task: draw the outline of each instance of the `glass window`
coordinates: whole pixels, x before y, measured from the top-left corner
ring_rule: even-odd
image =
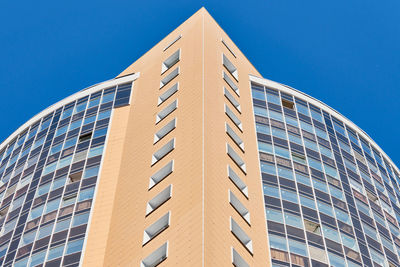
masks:
[[[313,168],[318,170],[322,172],[323,170],[322,171],[322,166],[321,162],[310,157],[308,157],[308,160],[310,167],[314,167]]]
[[[309,114],[308,107],[298,103],[296,103],[296,107],[298,112],[303,114],[309,116]]]
[[[300,125],[302,129],[307,131],[311,133],[315,132],[313,131],[313,127],[312,125],[301,120],[300,121]]]
[[[88,107],[88,108],[93,107],[99,104],[100,102],[100,96],[98,97],[96,97],[90,100]]]
[[[334,178],[338,178],[338,174],[335,168],[332,167],[326,164],[324,164],[325,173],[330,176]]]
[[[272,145],[268,143],[262,142],[259,141],[258,143],[258,147],[259,151],[269,153],[273,153]]]
[[[270,119],[271,118],[272,118],[276,120],[281,121],[283,122],[283,118],[282,113],[277,112],[272,110],[269,110]]]
[[[294,192],[286,190],[281,189],[281,191],[282,199],[285,200],[293,202],[298,203],[297,194]]]
[[[44,205],[41,205],[31,210],[28,220],[31,220],[37,218],[41,216],[44,208]]]
[[[68,242],[66,251],[66,255],[74,253],[82,250],[84,239],[80,239],[76,240]]]
[[[43,171],[42,175],[45,175],[50,173],[54,171],[55,171],[57,164],[57,162],[53,162],[55,163],[52,163],[48,165],[46,165]]]
[[[94,167],[90,167],[92,168],[85,169],[85,171],[83,175],[83,178],[87,178],[91,177],[96,176],[98,175],[99,169],[100,166],[96,166]]]
[[[314,200],[309,198],[302,195],[300,195],[300,199],[301,205],[302,205],[315,210],[316,209],[315,205],[315,201]]]
[[[269,126],[256,123],[256,131],[260,133],[267,134],[265,135],[270,135],[270,128]]]
[[[319,201],[317,201],[319,211],[326,214],[332,216],[333,218],[333,213],[332,208],[331,206]]]
[[[266,109],[264,108],[262,108],[257,106],[252,107],[254,108],[254,111],[255,115],[266,117],[268,117],[268,114]]]
[[[267,98],[268,102],[270,102],[278,105],[282,104],[280,102],[280,97],[278,96],[267,92],[266,95],[267,93]]]
[[[317,135],[319,137],[327,140],[328,138],[327,133],[316,127],[314,128]]]
[[[86,102],[80,104],[76,106],[75,107],[74,114],[78,113],[85,110],[87,103],[87,101],[84,101]]]
[[[288,178],[289,179],[294,180],[293,173],[291,169],[289,169],[282,167],[278,166],[278,175],[282,177]]]
[[[36,229],[32,231],[24,234],[21,239],[20,242],[19,247],[21,247],[28,244],[33,242],[35,239],[36,233]]]
[[[323,192],[327,192],[327,188],[326,183],[316,179],[312,179],[312,180],[314,187],[315,188]]]
[[[91,188],[89,188],[81,191],[79,195],[78,202],[93,198],[94,190],[95,188],[93,187]]]
[[[307,176],[301,175],[303,174],[296,173],[296,178],[297,182],[305,184],[311,186],[310,178]]]
[[[274,186],[266,185],[264,183],[263,187],[263,191],[265,195],[273,197],[280,198],[279,192],[279,188]]]
[[[62,207],[68,206],[75,203],[76,199],[76,195],[73,195],[73,196],[66,198],[64,197],[63,201],[62,202]]]
[[[16,267],[24,267],[28,266],[28,261],[29,259],[26,255],[26,257],[16,262],[15,262],[13,266]]]
[[[305,243],[302,243],[289,238],[288,240],[290,252],[293,253],[301,255],[307,257],[308,255],[307,251],[307,247]]]
[[[103,95],[101,103],[104,104],[102,103],[106,103],[112,101],[113,101],[114,97],[114,92],[110,92],[112,93],[108,93]]]
[[[272,136],[273,135],[280,138],[284,139],[288,139],[286,137],[286,132],[283,130],[273,127],[271,128],[272,132]]]
[[[304,144],[306,147],[311,149],[315,151],[318,151],[318,148],[316,143],[310,140],[306,139],[304,139]]]
[[[293,125],[297,127],[298,127],[298,124],[297,119],[290,116],[285,116],[286,123]]]
[[[55,232],[58,232],[68,229],[70,224],[71,218],[67,218],[69,219],[65,219],[57,222],[56,225]]]
[[[67,179],[66,176],[63,176],[63,177],[55,179],[53,182],[52,186],[52,190],[54,190],[65,185],[66,179]]]
[[[53,230],[54,223],[51,223],[51,224],[40,227],[37,239],[40,239],[49,235],[52,233],[52,228]]]
[[[43,144],[45,139],[44,136],[40,138],[41,139],[36,140],[33,146],[33,150],[34,149],[38,147]]]
[[[72,115],[73,108],[71,108],[73,107],[69,108],[65,110],[64,111],[61,117],[61,119],[64,119]]]
[[[92,116],[85,118],[84,123],[84,125],[94,122],[96,119],[96,115],[92,115]]]
[[[343,192],[339,189],[331,185],[329,185],[329,187],[331,195],[339,199],[344,200]]]
[[[57,198],[57,199],[47,202],[46,206],[45,213],[49,213],[50,212],[58,209],[60,202],[61,198]]]
[[[72,156],[72,155],[69,156],[62,159],[61,158],[57,167],[57,169],[60,169],[66,166],[71,164]]]
[[[328,227],[324,225],[322,225],[322,229],[325,237],[326,238],[330,239],[339,243],[341,243],[339,237],[338,232],[334,229],[330,227]]]
[[[8,243],[0,247],[0,257],[2,257],[6,254],[8,247],[9,244]]]
[[[322,123],[324,123],[322,116],[320,113],[321,112],[318,112],[312,109],[310,109],[312,118]]]
[[[105,110],[107,111],[103,111],[98,114],[98,116],[97,120],[100,120],[110,117],[111,113],[111,110]]]
[[[359,251],[358,246],[356,240],[348,235],[347,235],[342,232],[340,232],[342,240],[343,245],[347,246],[347,247],[352,249],[356,251]]]
[[[82,119],[77,119],[79,120],[76,120],[70,124],[70,129],[69,129],[70,131],[80,127],[82,123]]]
[[[76,226],[83,224],[86,224],[88,222],[89,216],[90,215],[89,212],[87,212],[82,214],[76,215],[73,217],[73,221],[72,225],[73,227]]]
[[[60,151],[61,151],[61,150],[63,143],[61,143],[57,145],[52,147],[50,151],[50,155],[52,155]]]
[[[302,219],[300,217],[287,212],[285,212],[285,223],[288,225],[298,228],[303,229]]]
[[[264,92],[258,91],[260,90],[254,90],[253,88],[252,93],[253,98],[260,99],[265,101],[265,96]]]
[[[261,171],[267,173],[276,175],[275,165],[266,163],[265,162],[261,162]]]
[[[44,261],[46,254],[47,250],[45,250],[43,251],[32,255],[30,262],[30,267],[36,266],[44,262]]]
[[[296,135],[291,134],[289,133],[288,135],[290,142],[296,143],[297,144],[302,145],[302,141],[300,137]]]
[[[343,257],[336,256],[338,255],[332,253],[328,251],[328,255],[330,263],[330,266],[335,267],[341,267],[346,265],[344,263],[345,261]]]
[[[267,208],[266,211],[267,219],[273,221],[280,223],[284,222],[283,221],[282,212],[278,210]]]
[[[288,149],[278,146],[274,145],[275,153],[279,156],[290,159],[290,154]]]
[[[107,133],[107,128],[103,128],[96,130],[93,135],[93,138],[95,138],[106,135]]]
[[[62,127],[57,129],[55,136],[55,137],[59,136],[63,134],[67,131],[68,127],[68,125],[66,125]]]
[[[77,136],[73,137],[72,137],[66,140],[65,142],[64,149],[72,146],[76,144],[77,140]]]
[[[65,244],[61,245],[56,247],[50,248],[47,259],[47,261],[60,257],[63,255],[64,248]]]
[[[377,240],[377,235],[376,230],[371,227],[365,223],[363,221],[362,224],[364,229],[364,233],[368,235],[370,237],[375,240]]]
[[[275,249],[287,251],[286,239],[282,237],[270,234],[269,237],[269,239],[270,247]]]

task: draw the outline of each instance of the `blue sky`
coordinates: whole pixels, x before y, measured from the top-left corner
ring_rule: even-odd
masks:
[[[206,8],[264,77],[292,86],[328,104],[350,119],[370,135],[399,166],[400,157],[398,137],[400,133],[400,0],[374,1],[369,0],[305,1],[270,0],[250,1],[97,1],[45,1],[2,1],[0,8],[0,108],[1,115],[0,140],[4,139],[22,124],[34,115],[55,102],[87,86],[114,77],[190,16],[202,6]]]

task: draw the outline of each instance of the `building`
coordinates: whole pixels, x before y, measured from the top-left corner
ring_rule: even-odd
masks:
[[[144,55],[115,78],[84,89],[44,110],[23,125],[0,145],[0,226],[0,260],[3,266],[186,266],[399,266],[400,244],[400,210],[399,169],[369,136],[349,120],[323,103],[295,89],[263,78],[205,10],[201,9]]]

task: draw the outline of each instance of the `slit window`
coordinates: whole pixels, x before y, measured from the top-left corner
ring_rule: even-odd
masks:
[[[164,203],[170,199],[172,195],[172,185],[170,185],[162,191],[153,198],[147,203],[146,212],[146,216],[147,216],[159,207]]]
[[[250,214],[248,210],[233,193],[229,190],[229,201],[232,206],[242,217],[250,226]]]
[[[178,67],[175,69],[160,81],[160,89],[170,82],[171,81],[177,76],[179,75],[179,71],[180,71],[179,67]]]
[[[238,175],[234,172],[232,168],[228,165],[228,176],[229,178],[240,191],[248,198],[248,188],[247,186]]]
[[[240,255],[232,246],[232,262],[235,267],[250,267]]]
[[[154,136],[154,144],[160,140],[173,130],[175,129],[176,125],[176,118],[175,118],[172,120],[158,131]]]
[[[153,154],[152,159],[152,161],[151,165],[153,165],[163,158],[164,157],[174,149],[175,145],[175,138],[172,139],[157,151]]]
[[[227,115],[242,132],[242,124],[240,120],[232,111],[226,104],[225,107],[225,112]]]
[[[167,242],[153,252],[144,259],[141,262],[141,267],[155,267],[167,258],[168,250],[168,242]]]
[[[246,173],[246,167],[245,163],[241,157],[237,154],[229,144],[227,144],[227,153],[232,160],[237,164],[244,173]]]
[[[180,58],[180,49],[179,49],[169,57],[162,63],[162,69],[161,73],[163,73],[165,72],[173,66],[178,62],[179,62]]]
[[[168,99],[174,94],[178,91],[179,83],[175,83],[175,84],[161,95],[159,96],[158,101],[158,106],[160,105]]]
[[[182,35],[179,35],[169,43],[163,50],[164,51],[165,51],[180,39],[181,39]]]
[[[231,231],[233,234],[242,244],[251,254],[253,253],[252,242],[252,241],[250,238],[241,227],[237,224],[235,220],[231,217],[230,219],[230,223]]]
[[[151,225],[145,229],[143,238],[143,242],[142,245],[144,246],[146,244],[158,235],[167,228],[170,224],[170,212],[167,212],[167,213]]]
[[[223,72],[223,78],[227,83],[234,91],[238,96],[240,95],[238,86],[235,83],[226,73],[227,72]]]
[[[221,41],[223,44],[234,57],[236,58],[236,55],[233,51],[222,38]]]
[[[174,162],[173,160],[172,160],[150,177],[149,189],[150,189],[167,177],[167,176],[173,172]]]
[[[294,110],[294,103],[291,101],[284,99],[282,99],[282,106],[292,110]]]
[[[237,110],[239,112],[241,112],[241,108],[240,104],[229,91],[229,90],[224,87],[224,94],[225,96],[229,101]]]
[[[178,104],[177,100],[174,101],[174,102],[169,105],[157,114],[156,119],[156,124],[158,123],[165,118],[176,109]]]
[[[228,70],[235,79],[238,80],[238,73],[237,69],[229,59],[223,54],[223,63],[224,67]]]
[[[226,131],[227,133],[238,146],[243,152],[244,150],[244,144],[242,140],[234,131],[229,125],[230,124],[226,123]]]

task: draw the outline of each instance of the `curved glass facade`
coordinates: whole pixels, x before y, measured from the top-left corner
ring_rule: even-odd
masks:
[[[302,97],[292,89],[279,90],[252,83],[253,103],[263,187],[270,252],[273,266],[400,266],[398,258],[400,254],[400,231],[398,222],[400,218],[400,180],[398,170],[374,143],[366,138],[357,127],[346,124],[346,119],[322,104],[317,105],[309,103],[312,98],[305,95]]]
[[[0,153],[0,227],[0,265],[5,266],[75,266],[79,265],[98,176],[112,109],[129,104],[132,82],[108,88],[87,92],[81,91],[77,96],[57,109],[50,107],[48,113],[41,117],[20,132],[13,134],[17,137],[8,143],[3,143]]]

